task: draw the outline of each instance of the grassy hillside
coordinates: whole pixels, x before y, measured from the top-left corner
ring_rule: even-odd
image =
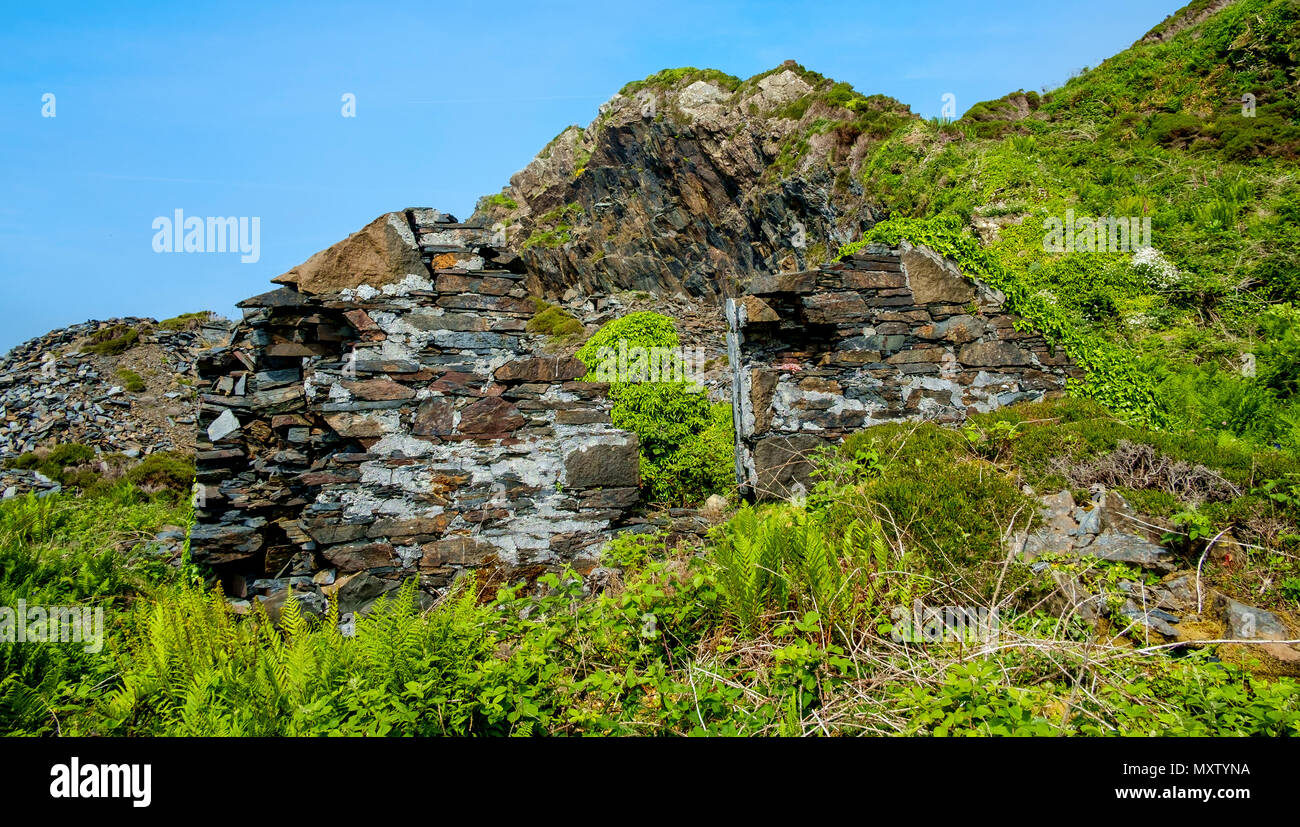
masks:
[[[861,184],[892,219],[931,219],[878,228],[877,237],[922,236],[944,216],[980,230],[983,258],[1004,274],[1002,287],[1024,296],[1029,314],[1067,329],[1083,343],[1114,355],[1088,366],[1094,394],[1118,411],[1150,424],[1180,430],[1213,431],[1259,444],[1300,447],[1300,410],[1294,397],[1300,373],[1300,104],[1297,100],[1297,56],[1300,51],[1300,7],[1286,0],[1241,0],[1165,41],[1143,41],[1048,94],[1018,93],[975,106],[957,123],[908,123],[879,145],[860,170]],[[1151,218],[1153,252],[1045,252],[1048,218],[1065,219],[1068,210],[1078,216]],[[1243,117],[1242,96],[1255,95],[1254,117]],[[1254,376],[1242,375],[1243,356],[1254,356]]]

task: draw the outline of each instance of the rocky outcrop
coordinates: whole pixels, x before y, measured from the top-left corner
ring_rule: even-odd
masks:
[[[546,350],[546,337],[526,331],[535,310],[520,274],[488,265],[496,255],[488,232],[431,210],[410,210],[417,255],[397,281],[311,294],[286,286],[241,302],[245,315],[232,343],[202,356],[198,459],[200,498],[191,539],[194,559],[215,568],[229,594],[272,601],[289,585],[320,607],[324,591],[346,578],[352,592],[373,596],[413,576],[433,593],[466,571],[491,567],[517,578],[569,562],[584,571],[593,567],[598,548],[638,500],[639,469],[636,436],[611,426],[604,385],[582,381],[587,369],[578,359]]]
[[[868,426],[902,419],[962,420],[966,415],[1061,392],[1068,377],[1080,375],[1063,354],[1053,352],[1041,335],[1018,329],[1018,317],[1005,312],[1001,293],[963,275],[956,265],[925,248],[905,245],[899,248],[872,246],[842,262],[816,269],[755,278],[744,295],[726,303],[737,444],[737,475],[742,489],[759,498],[785,498],[810,488],[811,457],[818,449]]]
[[[549,145],[497,195],[480,201],[474,220],[497,227],[510,251],[523,257],[536,292],[557,296],[573,286],[589,294],[629,289],[712,298],[737,294],[753,274],[822,264],[838,245],[857,238],[876,218],[864,199],[854,176],[872,144],[894,126],[913,117],[905,106],[882,96],[867,98],[789,62],[774,70],[744,81],[715,72],[676,69],[630,85],[602,106],[598,117],[585,129],[570,126]]]

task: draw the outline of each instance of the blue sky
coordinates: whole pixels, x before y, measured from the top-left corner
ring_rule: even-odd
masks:
[[[495,192],[566,124],[589,124],[599,106],[625,83],[667,67],[694,65],[746,77],[791,59],[864,92],[891,94],[925,116],[939,115],[943,93],[955,94],[959,110],[1010,91],[1058,86],[1074,72],[1122,50],[1182,3],[1177,0],[1096,0],[1085,5],[1034,2],[753,2],[344,4],[314,3],[21,3],[4,0],[0,29],[0,350],[69,323],[127,315],[167,317],[202,308],[233,316],[235,301],[268,289],[268,281],[391,209],[430,205],[467,218],[478,195]],[[178,209],[187,215],[259,217],[261,260],[242,264],[237,254],[156,254],[153,221]],[[341,116],[343,93],[356,95],[356,118]],[[41,117],[45,93],[54,94],[55,117]]]

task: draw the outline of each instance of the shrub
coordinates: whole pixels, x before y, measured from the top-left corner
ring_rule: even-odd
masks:
[[[209,319],[213,313],[209,311],[199,311],[180,315],[159,322],[158,326],[164,330],[173,331],[191,330],[197,328]]]
[[[678,347],[679,339],[672,319],[654,312],[644,311],[629,314],[607,322],[577,351],[576,356],[594,370],[598,363],[597,355],[602,349],[609,348],[616,350],[620,341],[626,341],[628,347]]]
[[[78,443],[62,443],[47,451],[39,449],[32,452],[28,452],[10,460],[6,464],[10,467],[26,470],[35,470],[54,481],[65,482],[65,469],[89,462],[96,457],[94,448]]]
[[[527,322],[526,329],[530,332],[556,337],[565,337],[578,335],[584,332],[584,327],[579,320],[563,308],[535,297],[532,300],[538,312]]]
[[[90,336],[86,351],[99,355],[117,355],[138,344],[139,332],[135,329],[124,325],[118,324],[95,332]]]
[[[640,442],[642,489],[652,501],[677,506],[691,504],[730,487],[734,474],[731,470],[733,450],[730,405],[711,405],[703,389],[688,382],[651,382],[621,381],[611,383],[609,395],[614,407],[610,415],[614,425],[636,433]],[[634,313],[607,322],[575,354],[591,369],[587,378],[596,381],[603,350],[617,351],[621,341],[629,348],[676,348],[679,340],[672,318],[648,311]]]
[[[142,461],[127,472],[127,479],[136,485],[149,489],[162,489],[177,493],[190,491],[194,478],[194,466],[192,457],[188,454],[176,451],[163,451],[148,455]]]
[[[132,370],[124,368],[119,368],[116,373],[118,378],[122,381],[123,388],[128,392],[135,393],[143,392],[146,388],[146,384],[142,376],[138,373]]]

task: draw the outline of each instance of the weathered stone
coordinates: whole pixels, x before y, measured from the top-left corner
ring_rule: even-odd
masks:
[[[534,358],[509,361],[495,371],[494,378],[503,382],[551,382],[577,379],[587,374],[589,368],[580,360],[573,357]]]
[[[957,268],[933,251],[920,247],[910,247],[903,250],[901,257],[915,303],[921,305],[937,303],[952,304],[962,304],[973,301],[976,295],[974,284],[963,276]]]
[[[473,566],[482,564],[497,553],[497,548],[488,542],[472,537],[458,536],[437,541],[424,545],[420,565],[421,570],[435,569],[447,565]]]
[[[996,367],[1031,365],[1031,359],[1026,352],[1010,343],[997,341],[998,342],[978,342],[965,345],[960,350],[956,359],[963,364],[974,367]]]
[[[243,308],[261,308],[270,307],[274,308],[293,307],[299,307],[308,304],[308,297],[288,287],[282,287],[238,302],[237,306]]]
[[[327,560],[341,571],[347,572],[397,565],[393,545],[381,542],[355,542],[324,548],[321,553]]]
[[[622,444],[594,445],[572,451],[565,458],[565,485],[570,488],[601,488],[636,487],[640,484],[637,441],[633,438]]]
[[[805,434],[785,435],[757,440],[753,453],[756,475],[753,494],[759,499],[787,499],[806,495],[812,489],[813,453],[828,444],[823,438]]]
[[[806,321],[815,324],[834,324],[864,320],[869,316],[870,311],[860,294],[853,292],[835,292],[833,293],[818,293],[803,297]]]
[[[333,430],[341,436],[348,437],[377,437],[389,432],[389,428],[384,421],[373,416],[361,413],[340,412],[325,414],[325,419]]]
[[[907,286],[906,278],[901,272],[878,270],[845,270],[840,274],[843,287],[853,289],[884,289],[901,288]]]
[[[453,433],[454,417],[454,404],[451,399],[443,397],[433,397],[421,402],[415,414],[412,426],[412,433],[417,436],[444,436]]]
[[[390,538],[395,542],[403,538],[417,537],[423,535],[440,535],[446,530],[450,517],[445,512],[429,517],[398,519],[378,519],[368,527],[367,536],[373,538]]]
[[[273,280],[277,283],[296,286],[302,293],[314,294],[332,293],[365,285],[379,287],[401,281],[408,274],[427,274],[406,213],[388,213],[379,217],[364,228],[346,239],[314,255],[305,262]]]
[[[319,519],[303,521],[302,528],[312,539],[324,545],[353,542],[366,536],[368,527],[366,524],[345,524],[328,520]]]
[[[798,272],[794,273],[767,274],[759,275],[752,279],[746,292],[751,295],[763,295],[779,293],[807,293],[815,290],[817,273],[813,272]]]
[[[555,424],[565,425],[607,424],[611,422],[609,411],[586,409],[574,409],[572,410],[556,410]]]
[[[358,399],[367,400],[390,400],[409,399],[415,397],[415,391],[408,387],[388,379],[372,379],[342,383],[343,387]]]
[[[746,323],[754,323],[777,322],[780,318],[776,311],[766,302],[756,296],[749,295],[737,299],[743,310]]]
[[[476,435],[498,435],[512,432],[525,424],[525,418],[513,404],[499,397],[487,397],[473,402],[461,410],[457,429],[460,433]]]
[[[207,432],[208,437],[211,442],[215,443],[238,436],[241,427],[239,421],[232,411],[226,410],[209,425]]]

